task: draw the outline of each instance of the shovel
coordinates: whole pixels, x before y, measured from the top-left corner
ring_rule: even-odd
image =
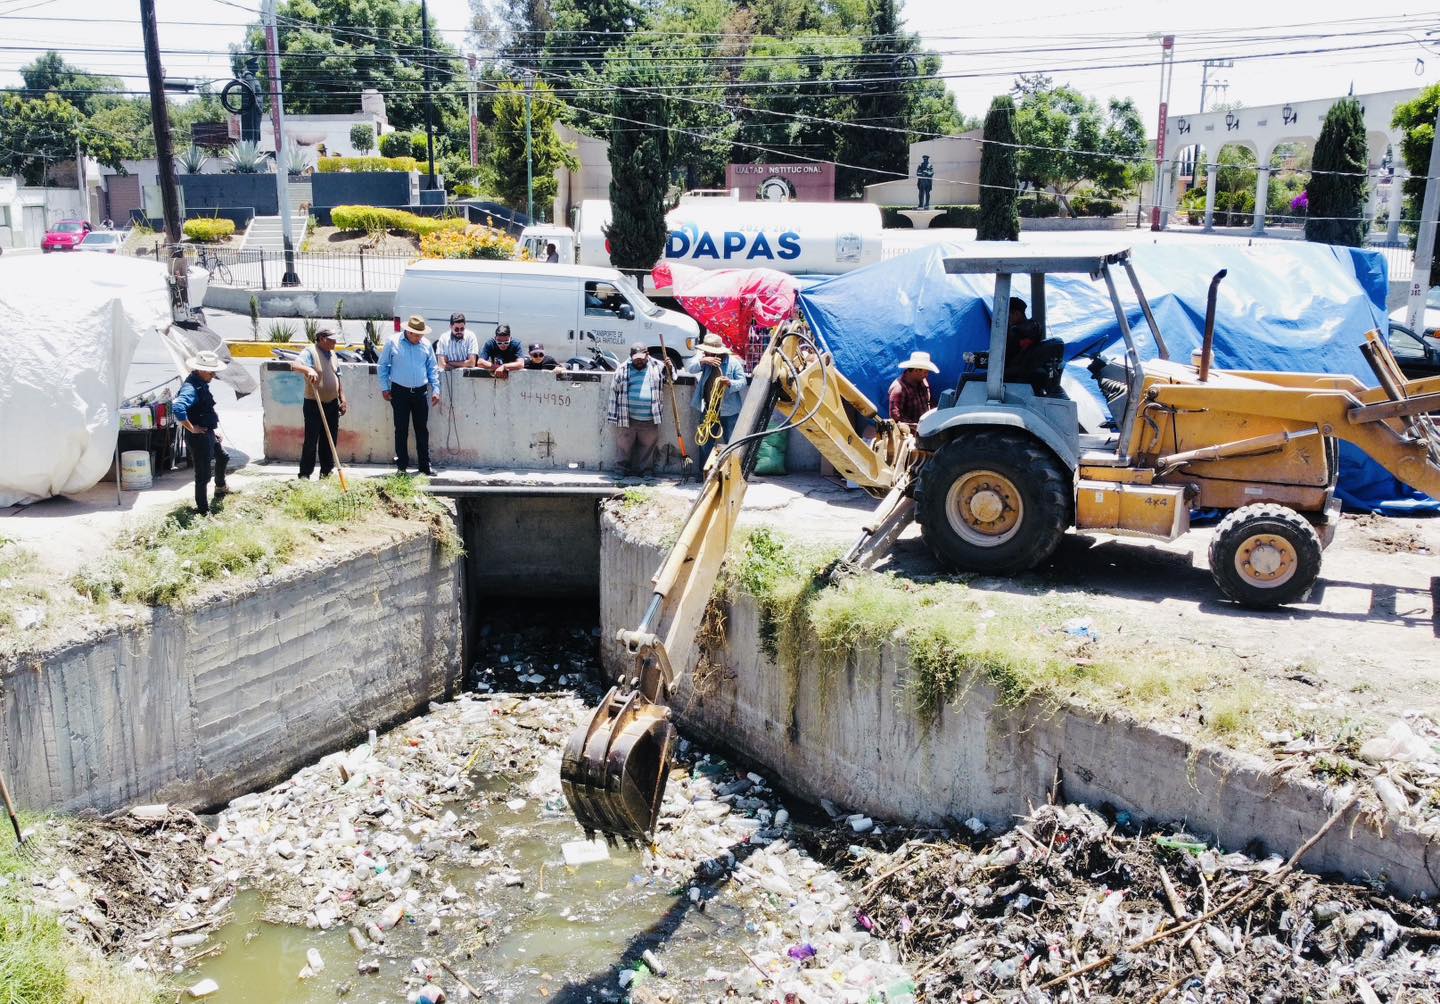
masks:
[[[0,775],[0,795],[3,799],[4,805],[15,834],[17,847],[28,850],[25,841],[18,818],[8,787],[5,782],[3,775]]]
[[[339,484],[342,492],[348,493],[348,482],[335,446],[322,403],[318,399],[318,393],[316,401],[318,407],[322,428],[334,462]]]
[[[687,479],[692,475],[694,467],[693,459],[688,455],[681,425],[673,378],[667,382],[672,412],[676,427],[676,435],[680,453],[682,457],[682,480]],[[661,348],[665,355],[667,364],[670,358],[662,333],[657,330]]]

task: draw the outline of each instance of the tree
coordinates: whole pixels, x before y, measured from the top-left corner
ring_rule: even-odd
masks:
[[[547,52],[544,62],[547,68],[570,77],[598,76],[610,51],[624,44],[628,36],[643,29],[646,23],[645,8],[638,0],[552,0],[548,7],[552,23],[546,43]]]
[[[980,170],[980,215],[977,228],[977,239],[1017,241],[1019,236],[1019,219],[1016,202],[1018,185],[1016,135],[1013,127],[1014,103],[1010,96],[995,96],[985,120]]]
[[[668,139],[669,101],[654,88],[660,82],[653,63],[624,57],[607,68],[607,77],[617,85],[612,98],[613,113],[609,151],[612,179],[610,185],[612,221],[604,230],[616,268],[647,272],[660,259],[668,232],[665,219],[670,153]]]
[[[1440,83],[1424,88],[1414,99],[1396,107],[1392,119],[1392,126],[1404,130],[1399,152],[1405,163],[1409,176],[1405,182],[1405,204],[1403,216],[1407,221],[1419,220],[1431,152],[1435,136],[1434,125],[1440,101]],[[1428,285],[1440,285],[1440,254],[1432,258],[1432,270]],[[1406,231],[1414,233],[1413,225],[1407,224]]]
[[[367,154],[374,146],[374,130],[369,124],[357,123],[351,126],[349,137],[352,147],[361,155]]]
[[[407,157],[411,155],[411,135],[407,132],[392,131],[381,135],[379,139],[379,150],[381,155],[387,157]]]
[[[438,120],[448,106],[463,105],[463,90],[455,86],[456,73],[464,67],[458,52],[432,24],[429,52],[424,47],[420,5],[414,0],[284,0],[279,5],[278,42],[286,112],[294,114],[341,114],[354,112],[359,106],[358,90],[374,88],[385,97],[388,121],[398,129],[424,128],[424,70],[429,66]],[[248,26],[243,46],[232,48],[232,66],[238,76],[249,53],[265,51],[264,33],[258,22]],[[263,90],[269,91],[268,67],[262,59],[258,74]]]
[[[903,31],[897,0],[867,0],[866,34],[860,45],[860,58],[854,62],[853,121],[866,124],[897,125],[908,121],[910,79],[918,75],[918,37]],[[837,171],[837,194],[846,197],[861,194],[866,185],[908,176],[908,137],[902,132],[864,128],[845,129],[838,157],[846,166]]]
[[[50,91],[67,100],[84,114],[89,113],[100,92],[121,90],[121,81],[115,77],[91,74],[69,64],[56,51],[47,51],[19,70],[24,83],[24,97],[41,98]]]
[[[1355,247],[1363,246],[1369,222],[1364,217],[1368,155],[1363,109],[1354,97],[1346,97],[1336,102],[1328,111],[1314,150],[1311,176],[1308,188],[1308,205],[1305,233],[1307,241]]]
[[[1037,200],[1045,188],[1054,189],[1064,203],[1083,182],[1110,191],[1125,189],[1132,176],[1127,176],[1127,166],[1142,157],[1145,150],[1144,127],[1138,111],[1131,99],[1111,99],[1104,112],[1095,100],[1066,85],[1048,90],[1033,90],[1022,99],[1015,117],[1015,129],[1023,148],[1019,160],[1019,176],[1036,192]]]
[[[0,98],[0,174],[20,175],[28,186],[42,184],[50,164],[75,160],[77,143],[86,154],[113,168],[119,169],[122,160],[135,158],[137,152],[122,138],[92,129],[77,107],[53,92],[47,92],[43,98],[29,99],[13,94]]]
[[[540,67],[548,33],[555,27],[548,0],[470,0],[471,16],[470,32],[473,48],[485,52],[494,52],[507,64],[524,69],[536,69]]]
[[[527,205],[525,90],[512,82],[500,85],[492,106],[495,120],[491,135],[491,151],[496,191],[502,201],[513,208],[522,209]],[[562,142],[556,129],[564,108],[550,86],[542,81],[535,84],[531,99],[531,145],[534,203],[537,216],[547,216],[558,190],[556,171],[561,168],[573,169],[579,165],[571,149]]]

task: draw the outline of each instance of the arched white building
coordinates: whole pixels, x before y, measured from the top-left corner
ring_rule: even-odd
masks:
[[[1278,145],[1306,141],[1313,147],[1330,107],[1341,97],[1334,97],[1171,117],[1166,121],[1165,136],[1166,164],[1155,188],[1167,210],[1177,206],[1179,194],[1179,162],[1187,148],[1198,147],[1204,151],[1208,166],[1206,187],[1205,228],[1212,226],[1218,167],[1218,154],[1225,145],[1238,144],[1256,153],[1258,163],[1253,234],[1263,234],[1270,175],[1267,165]],[[1402,132],[1391,125],[1395,107],[1418,96],[1418,88],[1354,95],[1362,107],[1367,133],[1370,173],[1369,216],[1374,217],[1377,183],[1383,174],[1380,164],[1388,148],[1393,147],[1395,174],[1389,189],[1389,240],[1398,240],[1402,182],[1406,175],[1398,153]]]

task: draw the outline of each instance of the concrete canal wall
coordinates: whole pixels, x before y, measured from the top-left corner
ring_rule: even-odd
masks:
[[[482,370],[469,370],[444,374],[441,404],[429,413],[429,433],[432,458],[440,465],[495,469],[613,471],[614,427],[605,420],[611,374],[522,371],[498,381]],[[337,447],[345,463],[389,464],[395,454],[392,408],[379,394],[375,365],[343,364],[339,367],[350,409],[341,421]],[[297,461],[303,440],[302,381],[285,363],[269,362],[262,367],[260,377],[264,425],[264,452],[267,460]],[[676,442],[674,416],[667,399],[659,442],[660,471],[678,475],[682,465]],[[676,395],[680,422],[690,454],[694,456],[696,415],[690,408],[694,378],[683,374],[677,382]],[[787,468],[792,471],[816,471],[821,463],[818,452],[793,430],[788,437]]]
[[[989,685],[977,682],[927,727],[915,713],[908,691],[912,672],[902,643],[856,658],[823,689],[815,662],[802,665],[792,705],[792,681],[763,653],[758,607],[743,594],[728,605],[722,672],[708,674],[702,693],[687,674],[673,701],[682,727],[767,768],[796,794],[814,800],[823,798],[872,816],[931,824],[977,816],[991,825],[1007,826],[1012,817],[1046,801],[1059,777],[1064,798],[1129,812],[1137,818],[1175,822],[1232,850],[1250,847],[1287,856],[1314,834],[1334,811],[1323,786],[1294,775],[1280,776],[1256,758],[1196,745],[1186,739],[1146,725],[1073,707],[1005,707]],[[1403,894],[1440,894],[1440,838],[1386,823],[1382,835],[1373,821],[1356,817],[1342,821],[1305,857],[1307,869],[1382,881]],[[612,679],[625,663],[614,633],[639,623],[663,551],[607,514],[602,515],[600,570],[603,661]]]
[[[442,559],[427,528],[417,525],[412,536],[348,554],[322,567],[296,567],[231,594],[202,600],[188,608],[157,608],[141,623],[115,628],[64,648],[0,665],[0,766],[20,806],[38,811],[115,810],[137,803],[168,801],[196,808],[214,806],[282,779],[319,756],[409,717],[457,687],[461,673],[462,601],[459,562]]]

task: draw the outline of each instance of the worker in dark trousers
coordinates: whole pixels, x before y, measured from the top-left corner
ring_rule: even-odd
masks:
[[[335,350],[337,343],[336,332],[321,328],[316,334],[314,345],[307,346],[291,364],[292,371],[300,374],[306,381],[302,410],[304,429],[299,470],[300,480],[309,480],[315,469],[318,453],[320,478],[329,477],[337,463],[330,448],[330,439],[339,440],[339,418],[349,409],[336,366]],[[328,425],[329,437],[325,436],[321,418]]]
[[[194,472],[196,509],[201,516],[209,515],[210,509],[207,493],[213,467],[215,487],[214,498],[216,502],[231,493],[225,484],[229,457],[222,445],[214,399],[209,386],[216,373],[228,365],[213,351],[201,351],[186,361],[186,366],[190,371],[173,403],[173,414],[184,430]]]
[[[429,452],[428,435],[428,415],[430,406],[439,404],[437,361],[428,339],[431,329],[422,316],[412,315],[399,336],[389,341],[381,354],[378,366],[378,377],[383,398],[391,403],[394,417],[396,468],[399,473],[406,473],[409,466],[408,435],[412,423],[414,428],[419,473],[429,476],[434,474]]]

